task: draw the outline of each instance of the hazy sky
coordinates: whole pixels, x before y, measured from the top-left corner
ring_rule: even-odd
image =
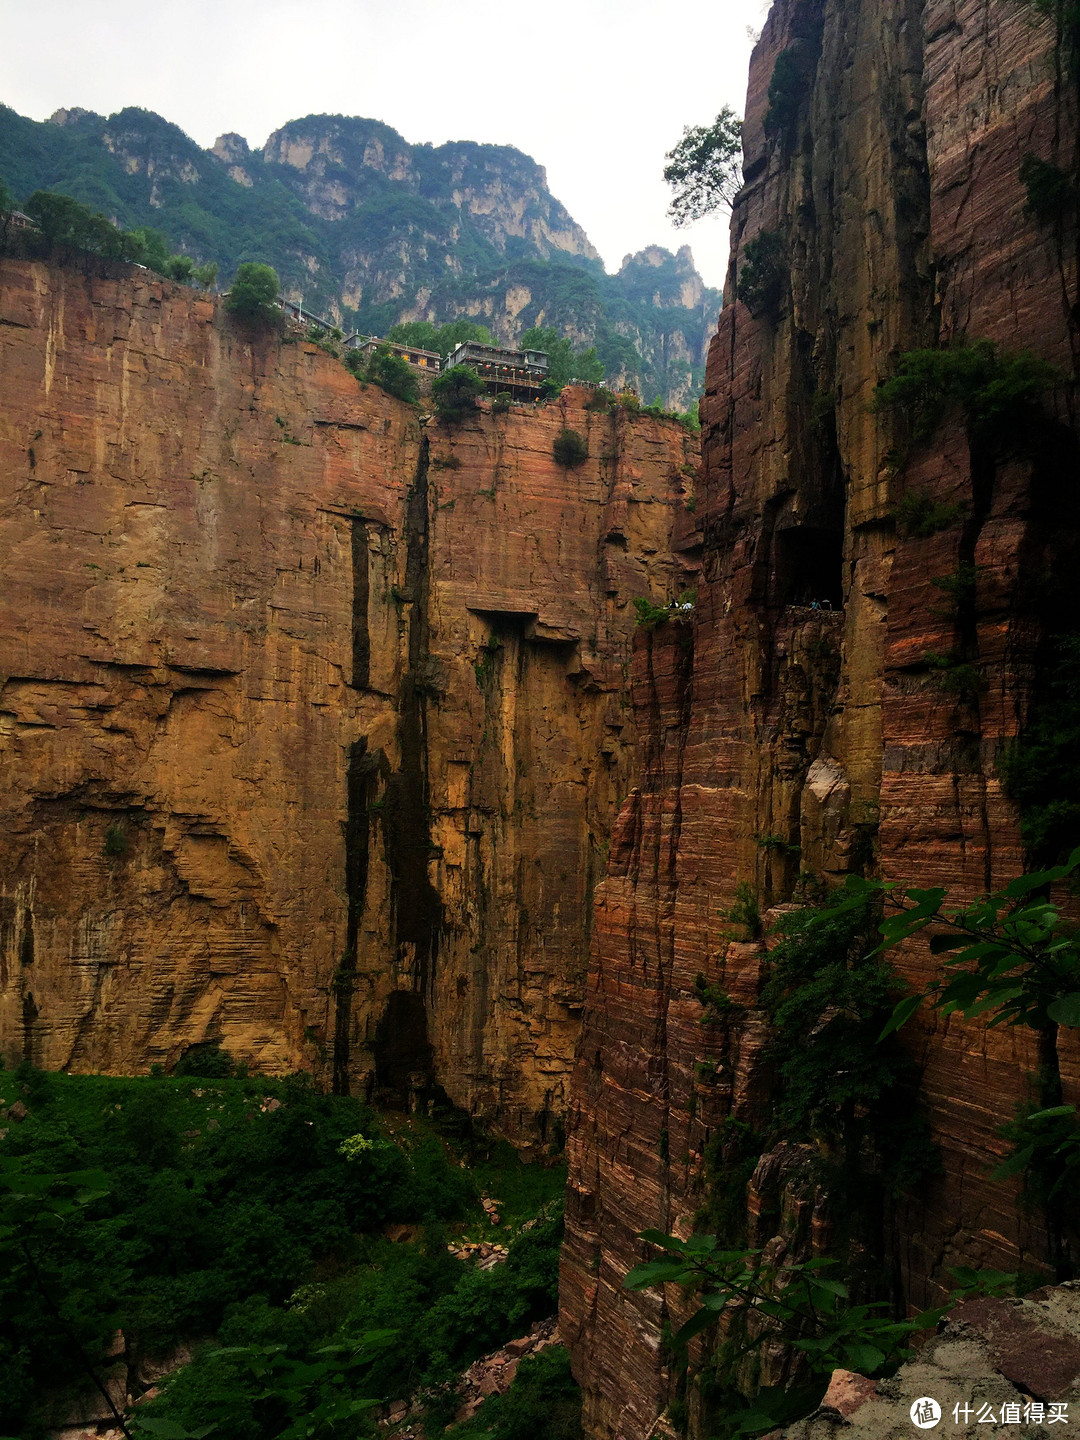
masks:
[[[518,146],[547,168],[549,187],[587,232],[611,271],[628,252],[654,242],[673,248],[688,242],[707,282],[720,286],[726,253],[726,215],[676,231],[665,216],[669,195],[661,176],[665,153],[680,137],[683,125],[709,123],[725,102],[743,110],[751,28],[760,28],[769,0],[683,0],[673,9],[657,0],[545,0],[538,4],[465,0],[148,0],[0,0],[0,101],[40,121],[61,106],[77,105],[107,114],[130,104],[156,110],[208,147],[221,132],[236,131],[257,147],[285,121],[312,113],[338,113],[383,119],[413,142],[465,139]]]

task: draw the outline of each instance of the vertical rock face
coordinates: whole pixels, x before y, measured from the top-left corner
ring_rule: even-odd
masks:
[[[734,209],[728,302],[711,349],[704,415],[703,578],[690,648],[678,625],[637,646],[634,695],[649,739],[642,777],[617,821],[610,868],[598,891],[595,938],[569,1124],[571,1168],[561,1321],[585,1392],[590,1440],[645,1440],[672,1394],[660,1343],[667,1312],[656,1293],[626,1294],[621,1280],[644,1253],[635,1233],[649,1226],[687,1234],[705,1190],[704,1151],[726,1116],[755,1121],[765,1102],[757,946],[731,944],[726,916],[738,881],[752,884],[763,906],[790,900],[798,866],[833,880],[875,858],[885,879],[946,884],[958,898],[1016,874],[1023,860],[1016,814],[1003,795],[994,760],[1027,715],[1044,622],[1027,577],[1068,557],[1075,521],[1065,498],[1077,465],[1066,402],[1035,451],[982,453],[952,415],[929,441],[911,445],[894,418],[871,410],[874,389],[906,350],[987,339],[1072,370],[1077,276],[1073,240],[1029,215],[1017,170],[1025,152],[1072,167],[1073,93],[1055,63],[1052,29],[1023,4],[776,0],[751,65],[745,134],[745,187]],[[947,1264],[1042,1265],[1048,1252],[1035,1216],[1021,1218],[1012,1186],[987,1178],[1004,1144],[995,1133],[1025,1095],[1037,1057],[1023,1035],[953,1022],[910,1031],[944,1172],[902,1215],[897,1250],[907,1296],[915,1305],[940,1292]],[[901,495],[913,491],[955,511],[937,534],[909,536],[894,516]],[[704,1027],[693,983],[699,974],[749,1008],[740,1025]],[[979,679],[964,695],[935,682],[927,654],[963,654]],[[933,580],[976,566],[971,616],[951,614]],[[915,951],[898,962],[910,981],[926,980],[928,957]],[[1066,1090],[1075,1089],[1074,1058],[1061,1055]],[[788,86],[769,85],[779,56]]]
[[[5,583],[0,594],[0,1044],[5,1057],[72,1069],[132,1071],[175,1061],[190,1044],[215,1040],[252,1066],[333,1071],[337,1085],[423,1095],[436,1086],[522,1140],[540,1138],[563,1107],[583,993],[589,889],[635,760],[628,677],[634,596],[674,594],[696,567],[695,535],[686,506],[694,458],[686,431],[669,421],[587,413],[588,391],[566,391],[561,405],[421,429],[414,411],[355,379],[313,345],[244,337],[203,296],[138,273],[64,270],[5,260],[0,278],[0,463]],[[588,437],[589,460],[569,472],[554,462],[551,442],[564,423]]]

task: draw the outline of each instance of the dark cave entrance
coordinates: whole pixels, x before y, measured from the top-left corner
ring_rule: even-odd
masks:
[[[778,605],[817,606],[824,609],[841,610],[844,602],[843,549],[843,531],[839,528],[820,526],[799,526],[779,531],[775,536],[774,559],[774,594]]]
[[[409,1093],[429,1083],[433,1064],[432,1048],[428,1039],[426,1009],[422,995],[415,991],[399,990],[392,993],[376,1029],[374,1048],[376,1088],[384,1093],[388,1103],[407,1104]]]

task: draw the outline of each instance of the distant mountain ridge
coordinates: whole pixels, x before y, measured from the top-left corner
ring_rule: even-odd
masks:
[[[329,115],[292,119],[255,150],[238,134],[225,134],[205,151],[175,125],[150,111],[129,108],[107,117],[76,108],[57,111],[47,122],[34,122],[0,105],[0,176],[21,200],[37,188],[59,190],[101,210],[125,228],[149,224],[198,261],[217,260],[224,280],[245,260],[274,264],[289,295],[353,328],[381,334],[399,320],[475,317],[508,342],[533,324],[553,325],[580,344],[595,344],[611,379],[634,382],[645,397],[685,408],[700,389],[706,347],[720,306],[720,293],[704,286],[686,246],[677,255],[655,246],[626,258],[618,274],[609,276],[586,234],[548,189],[544,168],[515,148],[464,141],[415,145],[378,120]]]

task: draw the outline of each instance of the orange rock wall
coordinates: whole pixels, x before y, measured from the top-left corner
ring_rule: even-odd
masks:
[[[775,0],[751,66],[745,135],[745,187],[733,211],[731,268],[703,402],[703,579],[691,638],[676,625],[637,645],[634,692],[648,744],[639,783],[617,821],[610,870],[598,889],[595,939],[569,1125],[570,1179],[561,1320],[584,1391],[589,1440],[646,1440],[675,1390],[660,1344],[668,1308],[658,1293],[627,1294],[622,1277],[645,1253],[635,1234],[648,1226],[687,1234],[704,1192],[704,1150],[723,1118],[758,1119],[770,1091],[762,1068],[757,946],[731,945],[725,920],[738,880],[752,883],[763,907],[790,899],[799,866],[835,880],[873,856],[885,878],[948,885],[959,898],[1010,878],[1023,862],[1017,816],[1003,794],[994,759],[1029,709],[1041,623],[1030,580],[1062,560],[1077,466],[1067,389],[1040,460],[972,453],[956,417],[907,455],[895,418],[871,410],[874,388],[906,350],[985,337],[1073,371],[1075,244],[1027,215],[1017,167],[1026,151],[1073,164],[1074,105],[1052,58],[1052,31],[1027,5],[976,0]],[[928,1021],[909,1030],[945,1172],[902,1216],[896,1254],[912,1304],[940,1293],[948,1264],[1040,1266],[1048,1253],[1037,1219],[1018,1210],[1015,1187],[988,1179],[1004,1144],[995,1133],[1025,1094],[1036,1057],[1024,1034]],[[784,269],[777,313],[754,315],[733,295],[748,266],[747,243],[764,232],[779,233]],[[894,520],[896,501],[909,488],[964,507],[963,520],[928,538],[905,538]],[[765,132],[769,80],[783,50],[803,68],[797,118],[786,135]],[[933,581],[966,563],[979,566],[972,633],[961,635]],[[983,687],[966,701],[936,684],[924,656],[966,645]],[[704,1027],[693,985],[699,973],[750,1008],[739,1026]],[[900,959],[909,979],[925,978],[928,958],[918,950]],[[799,859],[754,843],[768,833],[801,847]],[[1061,1055],[1067,1091],[1075,1095],[1075,1056]]]
[[[694,569],[691,439],[674,423],[585,412],[586,391],[566,391],[560,405],[476,419],[451,432],[354,378],[312,344],[246,339],[209,298],[139,272],[92,265],[87,272],[3,260],[0,282],[0,548],[5,557],[0,628],[0,1049],[50,1067],[129,1072],[176,1060],[189,1044],[215,1039],[255,1068],[314,1067],[345,1087],[429,1096],[436,1086],[522,1140],[540,1137],[563,1108],[582,1002],[591,885],[636,756],[627,680],[636,595],[668,598]],[[555,464],[550,446],[564,422],[588,436],[591,458],[570,472]]]

